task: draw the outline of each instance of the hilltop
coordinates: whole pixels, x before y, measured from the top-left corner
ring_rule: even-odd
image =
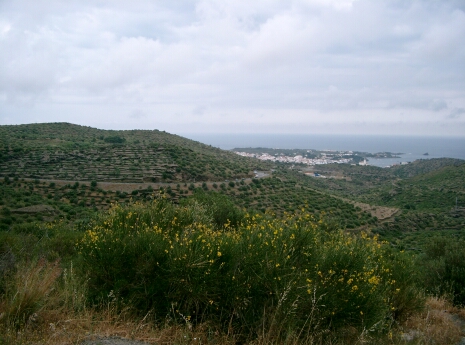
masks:
[[[156,130],[129,130],[125,131],[103,130],[66,123],[46,123],[10,126],[0,126],[0,176],[54,180],[120,182],[142,182],[216,181],[254,176],[251,171],[265,165],[245,159],[226,151],[175,135]]]
[[[300,177],[283,165],[248,158],[175,135],[155,130],[108,131],[65,123],[48,123],[12,126],[0,126],[0,176],[6,181],[0,186],[2,210],[0,214],[0,227],[5,229],[18,222],[25,222],[60,219],[76,220],[89,217],[96,211],[109,208],[112,203],[134,200],[151,200],[155,194],[162,192],[175,202],[192,195],[196,189],[217,191],[230,196],[238,207],[281,214],[305,207],[312,207],[312,212],[317,216],[328,208],[331,212],[330,216],[342,227],[355,228],[373,222],[371,215],[356,208],[351,204],[326,194],[318,193],[307,186],[307,181],[299,181]],[[264,178],[255,180],[257,170]],[[37,205],[42,207],[25,209]]]

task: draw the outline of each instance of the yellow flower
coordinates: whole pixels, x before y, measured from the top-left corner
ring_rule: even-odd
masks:
[[[368,282],[373,285],[377,285],[381,282],[380,281],[379,277],[375,276],[371,276],[373,277],[369,278]]]
[[[219,250],[217,253],[218,258],[219,257],[223,256],[222,255],[222,254]]]

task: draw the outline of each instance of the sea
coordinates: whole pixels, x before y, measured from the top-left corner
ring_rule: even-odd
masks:
[[[367,163],[374,166],[386,167],[407,162],[412,162],[419,159],[427,159],[448,157],[449,158],[465,159],[465,137],[404,136],[360,135],[331,135],[315,134],[309,135],[297,134],[184,134],[187,138],[226,150],[231,150],[235,148],[259,148],[304,149],[348,151],[356,151],[373,153],[382,152],[398,153],[399,158],[369,159]]]

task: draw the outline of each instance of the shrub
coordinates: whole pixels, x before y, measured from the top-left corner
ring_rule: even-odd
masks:
[[[211,216],[216,229],[223,229],[226,224],[230,227],[236,228],[241,222],[244,216],[244,212],[237,207],[230,198],[226,196],[213,191],[207,192],[198,188],[195,191],[192,197],[184,201],[182,204],[188,206],[191,201],[197,202],[206,207]]]
[[[104,141],[108,143],[117,144],[121,144],[125,143],[126,139],[122,137],[116,136],[109,136],[105,138],[104,137]]]
[[[428,292],[436,296],[441,296],[445,295],[450,297],[454,305],[465,306],[465,253],[463,250],[465,243],[463,240],[459,240],[441,237],[432,237],[425,246],[424,252],[419,259],[419,264],[422,268],[423,275],[421,280]]]
[[[314,220],[310,214],[290,215],[283,219],[273,219],[266,215],[246,215],[234,231],[226,224],[224,230],[216,230],[210,206],[194,198],[184,205],[176,206],[164,200],[157,200],[149,205],[133,204],[127,207],[115,206],[88,230],[79,245],[82,262],[87,269],[91,297],[96,301],[112,293],[121,301],[130,301],[142,314],[153,309],[161,321],[168,315],[194,323],[209,322],[254,338],[265,325],[269,331],[283,337],[323,333],[326,329],[335,330],[352,329],[373,331],[386,329],[395,318],[406,314],[410,309],[402,304],[409,298],[419,300],[414,283],[410,280],[412,267],[407,256],[391,252],[388,247],[365,235],[358,237],[347,235],[340,231],[322,231],[322,222]]]

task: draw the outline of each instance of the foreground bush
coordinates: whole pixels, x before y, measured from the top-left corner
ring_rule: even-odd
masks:
[[[198,203],[205,207],[206,210],[208,210],[209,216],[213,222],[213,225],[218,229],[222,229],[225,224],[229,224],[229,226],[236,228],[243,220],[244,216],[244,212],[237,207],[226,195],[217,193],[212,191],[206,192],[200,188],[196,188],[191,198],[181,200],[181,205],[188,207],[193,203]]]
[[[351,236],[339,231],[324,231],[324,224],[303,211],[300,215],[289,215],[283,219],[273,219],[257,215],[245,215],[243,222],[232,230],[227,222],[219,231],[207,207],[194,201],[185,206],[175,206],[164,200],[158,200],[149,205],[134,204],[127,207],[115,206],[88,230],[79,245],[82,262],[89,277],[89,291],[94,301],[111,298],[121,303],[135,306],[141,314],[151,310],[158,319],[174,318],[190,324],[204,322],[215,324],[227,331],[254,337],[265,329],[270,336],[313,338],[321,335],[327,330],[381,331],[387,329],[395,318],[402,318],[418,305],[419,298],[412,279],[412,261],[403,253],[393,253],[384,245],[364,235],[359,237]]]
[[[465,306],[465,253],[464,249],[465,241],[440,237],[433,237],[425,246],[423,254],[419,258],[419,263],[422,270],[422,281],[427,291],[438,297],[443,296],[448,296],[455,306]]]

